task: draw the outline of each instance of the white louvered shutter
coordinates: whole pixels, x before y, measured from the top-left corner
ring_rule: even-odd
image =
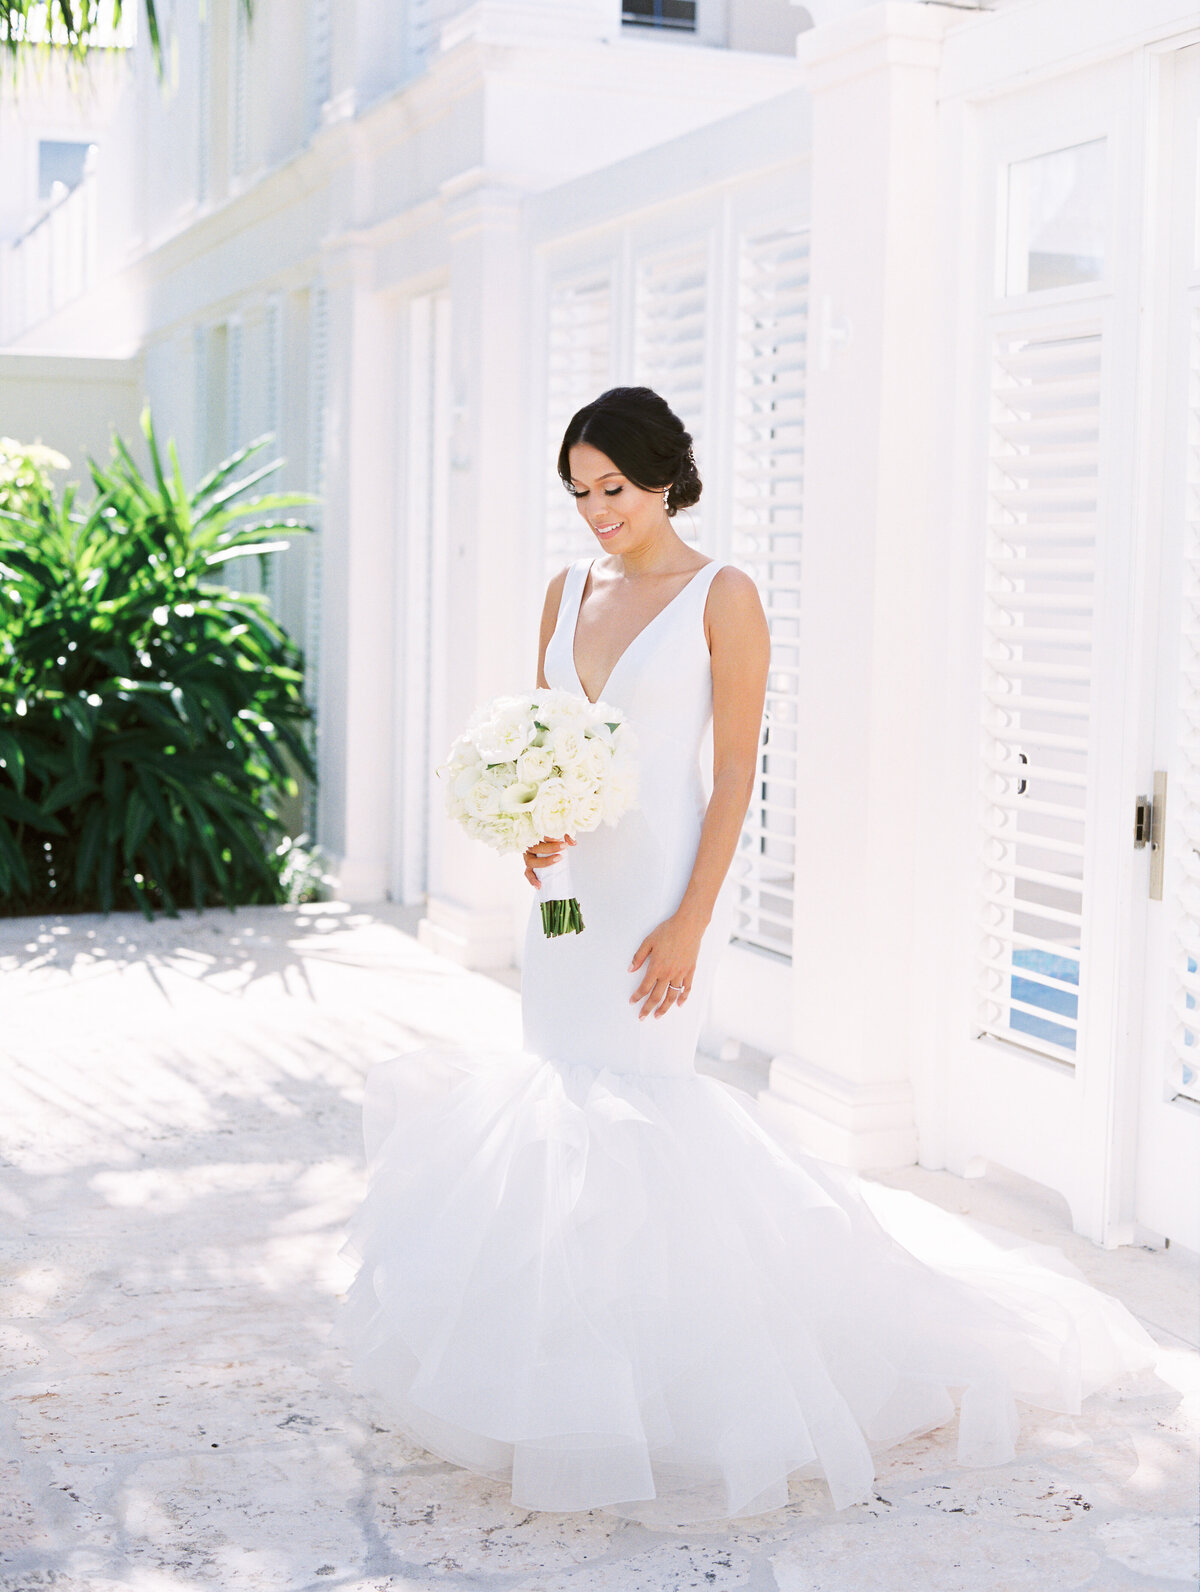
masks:
[[[263,389],[264,432],[273,439],[261,457],[272,459],[279,456],[281,423],[282,309],[281,299],[276,295],[268,301],[265,309],[263,329],[264,378]],[[279,555],[265,555],[265,590],[275,612],[279,612],[280,601],[279,578]]]
[[[635,287],[634,384],[649,386],[664,398],[693,437],[694,453],[703,480],[703,440],[706,388],[708,257],[704,244],[649,256],[638,262]],[[697,505],[675,520],[675,529],[686,541],[699,542],[702,505]]]
[[[590,273],[552,281],[549,287],[547,341],[545,470],[547,485],[544,549],[546,579],[590,548],[591,541],[574,504],[557,476],[557,459],[565,429],[574,412],[607,389],[612,362],[612,287],[607,268]]]
[[[230,139],[232,172],[236,175],[243,173],[247,167],[248,145],[248,24],[243,0],[231,0],[234,10],[232,33],[231,135]]]
[[[1001,332],[993,343],[984,630],[982,813],[983,880],[979,962],[981,1031],[1071,1063],[1077,1054],[1081,983],[1087,976],[1082,938],[1087,849],[1086,814],[1091,766],[1093,613],[1096,548],[1101,341],[1097,325],[1090,323]]]
[[[197,480],[206,473],[208,467],[207,452],[207,419],[208,357],[207,329],[202,325],[196,325],[192,329],[193,390],[192,442],[194,463],[193,472]]]
[[[1181,589],[1182,624],[1176,706],[1176,751],[1167,794],[1167,827],[1165,849],[1171,883],[1173,923],[1170,963],[1167,1074],[1167,1093],[1200,1101],[1200,308],[1192,308],[1190,316],[1188,383],[1186,504]]]
[[[244,327],[241,318],[234,318],[228,324],[227,422],[228,432],[225,444],[227,451],[231,453],[243,444],[243,378],[244,354]]]
[[[741,839],[737,864],[740,916],[734,940],[791,958],[795,894],[795,814],[798,747],[796,707],[803,510],[806,337],[808,306],[809,239],[806,231],[791,228],[744,238],[740,246],[732,498],[731,557],[755,579],[767,613],[772,643],[759,774]]]
[[[323,495],[325,480],[325,420],[328,362],[328,316],[326,287],[319,285],[311,290],[310,300],[309,357],[309,407],[308,490],[319,498]],[[322,533],[323,505],[318,501],[307,510],[314,531],[303,539],[307,552],[304,650],[305,654],[305,696],[317,717],[312,724],[311,743],[315,755],[320,733],[319,710],[322,615]],[[318,791],[314,786],[309,788],[306,824],[310,836],[318,835]]]
[[[323,105],[329,100],[332,87],[332,35],[331,0],[309,0],[308,72],[308,124],[311,131],[320,125]]]
[[[202,205],[210,198],[212,125],[211,109],[212,89],[211,54],[211,13],[208,7],[199,14],[197,42],[197,202]]]

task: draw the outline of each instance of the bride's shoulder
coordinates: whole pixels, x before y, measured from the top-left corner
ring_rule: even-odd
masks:
[[[713,635],[727,632],[744,636],[749,628],[766,628],[765,614],[757,584],[747,572],[732,563],[722,563],[710,578],[705,607],[705,627],[711,644]]]
[[[709,589],[712,603],[717,606],[728,606],[737,607],[760,602],[758,587],[750,574],[734,564],[715,559],[709,561],[719,566],[711,577]]]

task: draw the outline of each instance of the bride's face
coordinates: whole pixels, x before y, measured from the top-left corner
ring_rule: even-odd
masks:
[[[570,448],[571,488],[579,511],[605,549],[631,548],[657,535],[667,517],[661,491],[646,491],[631,483],[607,456],[588,443],[579,443]]]

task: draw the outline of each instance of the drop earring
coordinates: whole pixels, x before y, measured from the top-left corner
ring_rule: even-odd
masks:
[[[669,498],[670,486],[663,488],[663,503],[664,511],[669,511]]]

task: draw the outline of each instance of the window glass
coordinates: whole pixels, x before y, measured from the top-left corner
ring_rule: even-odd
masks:
[[[1008,167],[1007,216],[1004,293],[1012,295],[1100,280],[1102,276],[1106,219],[1106,140],[1102,138],[1011,163]]]
[[[49,199],[52,195],[54,184],[61,183],[68,189],[75,187],[83,178],[88,152],[94,146],[86,143],[41,140],[39,146],[38,199]]]
[[[651,27],[696,31],[696,0],[622,0],[622,21],[627,24]]]

